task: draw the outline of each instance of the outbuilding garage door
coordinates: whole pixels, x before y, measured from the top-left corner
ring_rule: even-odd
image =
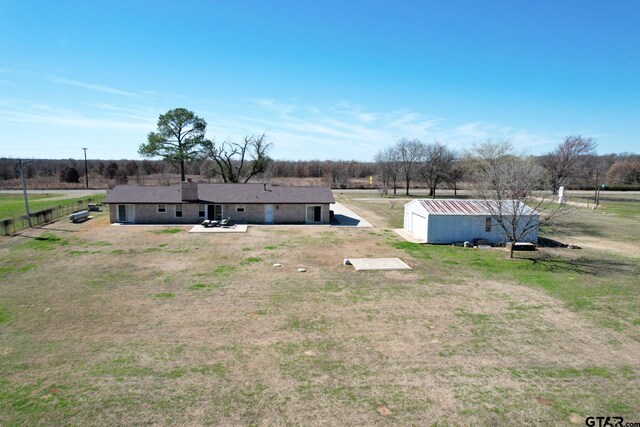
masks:
[[[412,213],[411,224],[411,228],[410,232],[416,236],[425,240],[426,242],[427,236],[427,222],[426,218],[415,213]]]

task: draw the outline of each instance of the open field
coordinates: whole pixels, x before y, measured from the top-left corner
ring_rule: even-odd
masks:
[[[89,199],[103,198],[103,195],[93,195],[76,197],[62,194],[36,194],[28,193],[30,211],[34,212],[56,206],[65,206]],[[17,217],[26,214],[24,198],[22,194],[14,194],[0,193],[0,220],[7,218]]]
[[[336,192],[336,199],[377,226],[372,229],[294,226],[252,227],[243,235],[187,233],[188,227],[109,227],[105,213],[84,224],[58,223],[11,238],[0,238],[0,425],[119,425],[142,424],[183,425],[213,424],[236,425],[496,425],[503,424],[584,425],[585,416],[621,415],[629,422],[640,422],[640,220],[627,204],[598,211],[580,209],[566,219],[566,237],[583,246],[584,250],[546,249],[509,260],[504,249],[480,250],[408,244],[389,229],[401,226],[402,201],[394,205],[370,193]],[[340,263],[344,257],[400,257],[414,268],[410,271],[358,272]],[[306,273],[295,272],[300,265],[308,268]]]

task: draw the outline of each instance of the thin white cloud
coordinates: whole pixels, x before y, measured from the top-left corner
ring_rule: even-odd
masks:
[[[334,158],[370,160],[378,150],[394,143],[402,137],[418,138],[426,142],[437,140],[459,151],[485,139],[509,140],[520,149],[534,148],[549,145],[553,137],[537,134],[524,129],[482,121],[461,123],[430,115],[406,110],[374,111],[363,106],[344,101],[329,104],[307,105],[282,102],[272,99],[249,99],[250,105],[243,105],[236,109],[243,114],[225,116],[214,112],[206,113],[205,117],[215,116],[215,120],[209,122],[210,133],[215,133],[217,139],[237,139],[246,134],[266,131],[274,145],[274,156],[278,158]]]
[[[293,112],[297,109],[297,105],[281,103],[275,100],[271,99],[256,99],[252,101],[256,105],[268,111],[269,111],[281,114],[289,114]]]
[[[110,114],[115,117],[119,117],[131,120],[138,120],[144,122],[152,122],[158,118],[158,114],[154,109],[147,107],[124,107],[106,103],[97,103],[88,105],[91,107],[108,112]]]
[[[90,90],[106,93],[125,96],[130,97],[140,97],[139,93],[125,91],[107,86],[96,84],[88,83],[80,81],[67,79],[52,75],[46,77],[52,82],[74,86],[84,88]]]
[[[9,123],[74,128],[94,129],[104,131],[147,131],[153,128],[154,124],[153,120],[147,117],[128,117],[124,118],[111,115],[103,117],[86,115],[67,109],[53,107],[47,104],[25,103],[21,104],[14,101],[12,103],[0,102],[0,123],[4,122]]]
[[[393,144],[402,137],[417,138],[428,143],[436,139],[453,149],[462,150],[487,139],[511,141],[519,150],[528,149],[539,151],[541,147],[549,147],[559,140],[556,135],[542,135],[525,129],[483,121],[462,122],[408,110],[375,110],[345,101],[308,105],[303,103],[283,102],[273,99],[253,99],[230,103],[209,104],[211,109],[191,107],[208,122],[207,137],[221,141],[225,140],[238,141],[245,135],[266,133],[268,140],[274,144],[272,156],[279,159],[351,159],[370,161],[378,150]],[[147,133],[155,128],[159,111],[157,105],[136,105],[139,101],[129,101],[122,103],[96,103],[67,107],[22,100],[0,99],[0,123],[11,124],[15,129],[32,130],[37,129],[44,134],[57,132],[69,138],[86,139],[88,134],[95,141],[108,141],[109,147],[130,149],[131,141],[144,142]]]
[[[437,119],[413,113],[372,111],[362,106],[342,101],[330,104],[312,105],[299,105],[281,102],[271,99],[248,100],[251,105],[244,105],[236,109],[244,112],[241,114],[222,116],[217,112],[205,112],[204,117],[215,117],[214,121],[209,119],[209,133],[214,133],[218,140],[230,139],[235,140],[246,134],[267,131],[267,135],[274,144],[274,156],[280,158],[350,158],[368,160],[382,147],[393,143],[402,136],[416,135],[421,136],[436,125]]]
[[[554,135],[537,134],[525,129],[518,129],[511,126],[503,126],[493,123],[481,121],[476,121],[462,124],[454,127],[450,135],[450,139],[463,148],[469,148],[472,144],[481,142],[489,139],[505,141],[509,141],[516,149],[525,151],[533,149],[538,149],[545,146],[550,146],[557,142],[558,138]]]

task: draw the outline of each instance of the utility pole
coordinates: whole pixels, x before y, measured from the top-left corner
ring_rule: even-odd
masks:
[[[84,157],[85,171],[86,185],[86,189],[89,189],[88,170],[87,163],[87,158],[86,151],[87,153],[87,148],[82,148],[84,151]]]
[[[21,158],[18,162],[21,178],[26,210],[26,215],[29,225],[30,228],[33,228],[30,212],[29,208],[27,192],[26,187],[26,180],[25,175],[23,170],[23,166],[25,163]]]
[[[596,205],[597,207],[598,203],[598,190],[599,184],[598,186],[599,176],[599,169],[596,169],[595,185],[594,198],[594,202]]]

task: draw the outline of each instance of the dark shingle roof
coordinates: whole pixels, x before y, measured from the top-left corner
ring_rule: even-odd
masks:
[[[107,203],[182,203],[180,188],[179,186],[137,186],[122,185],[112,188],[103,202]]]
[[[307,187],[275,186],[260,184],[212,184],[198,183],[198,198],[199,202],[248,204],[255,203],[335,203],[330,187]],[[133,186],[117,186],[111,190],[106,198],[104,203],[183,203],[179,186]]]
[[[198,189],[198,198],[202,201],[222,203],[334,203],[335,200],[330,189],[326,187],[309,187],[275,186],[260,184],[199,184]]]

